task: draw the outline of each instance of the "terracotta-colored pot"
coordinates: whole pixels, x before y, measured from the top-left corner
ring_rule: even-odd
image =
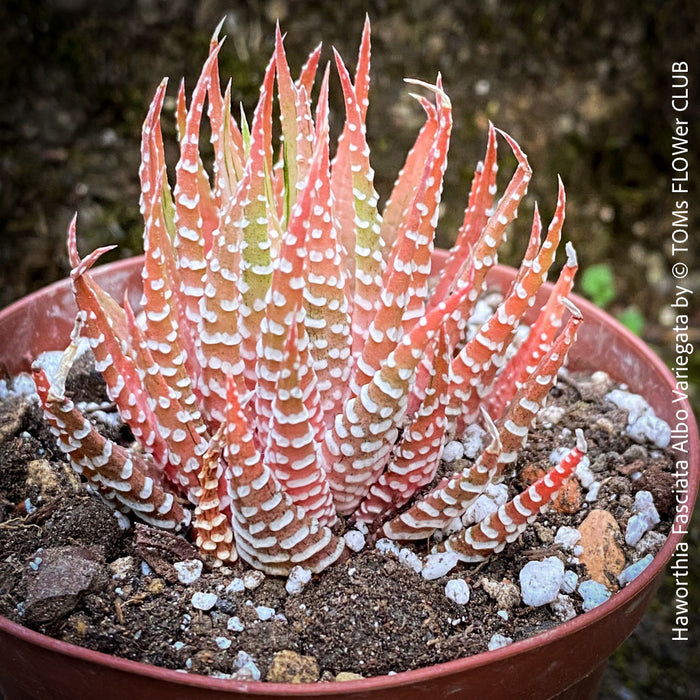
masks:
[[[410,672],[355,681],[301,685],[240,682],[180,673],[99,653],[61,642],[0,618],[0,687],[6,700],[38,698],[57,700],[147,698],[151,700],[185,700],[242,697],[270,700],[282,697],[314,699],[340,697],[356,700],[431,700],[459,698],[538,700],[560,696],[573,700],[595,697],[606,660],[637,625],[650,602],[681,536],[672,533],[658,555],[640,576],[604,604],[553,629],[501,649]],[[603,370],[645,397],[659,416],[674,426],[678,409],[685,409],[689,418],[690,503],[694,502],[700,470],[700,449],[697,426],[688,401],[672,403],[675,379],[661,361],[644,343],[603,312],[581,298],[572,297],[585,316],[570,362],[577,369]],[[64,280],[31,295],[0,312],[0,363],[12,372],[28,369],[29,357],[46,350],[62,349],[66,345],[75,312],[68,283]],[[139,299],[141,258],[113,263],[94,270],[96,280],[119,300],[127,287],[135,305]],[[489,282],[504,287],[513,278],[514,270],[500,266],[492,271]],[[444,265],[445,253],[437,250],[433,266]]]

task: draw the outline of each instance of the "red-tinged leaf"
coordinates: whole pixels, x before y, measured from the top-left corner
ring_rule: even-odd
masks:
[[[233,524],[236,543],[240,557],[252,566],[272,575],[287,575],[293,566],[298,565],[318,573],[340,558],[344,549],[344,541],[336,537],[327,526],[321,526],[316,519],[308,517],[300,506],[294,505],[271,470],[264,463],[254,444],[252,435],[246,423],[233,381],[229,381],[226,429],[224,433],[224,457],[230,469]]]
[[[492,554],[502,551],[506,544],[515,541],[544,508],[555,498],[563,483],[574,471],[587,451],[586,443],[581,430],[577,428],[576,445],[562,460],[557,466],[523,492],[494,512],[483,521],[451,536],[444,542],[441,549],[456,553],[460,561],[471,562],[483,561]]]
[[[566,243],[567,260],[545,305],[541,310],[527,337],[517,352],[498,375],[487,400],[489,412],[497,419],[501,416],[505,407],[509,403],[516,392],[534,370],[540,360],[548,351],[559,328],[561,327],[565,306],[562,302],[571,292],[578,265],[575,252],[571,243]]]
[[[243,180],[246,190],[243,210],[244,216],[241,224],[243,245],[241,260],[240,286],[241,296],[239,331],[242,337],[240,353],[245,365],[245,378],[249,389],[253,389],[257,381],[255,370],[257,359],[257,343],[260,336],[260,327],[265,314],[265,298],[271,282],[273,268],[271,250],[272,244],[270,232],[274,204],[271,200],[272,152],[272,100],[275,65],[274,57],[268,65],[261,90],[260,98],[256,107],[252,125],[250,154]]]
[[[129,334],[139,377],[146,393],[148,406],[157,420],[159,434],[166,442],[168,449],[165,471],[172,483],[185,491],[188,497],[193,503],[197,502],[198,475],[209,437],[202,415],[193,396],[178,398],[176,392],[170,389],[164,377],[162,368],[154,361],[147,338],[141,328],[137,325],[133,310],[125,297],[124,306]],[[185,398],[190,400],[185,404]]]
[[[366,13],[359,51],[354,84],[356,97],[359,107],[362,120],[364,123],[369,102],[368,97],[370,82],[371,39],[371,33],[369,16]]]
[[[168,448],[158,432],[157,421],[149,407],[128,341],[128,324],[124,312],[115,301],[94,282],[87,272],[102,254],[112,248],[99,248],[82,261],[77,253],[75,217],[69,227],[68,242],[69,258],[73,267],[71,278],[76,305],[86,315],[82,333],[89,343],[95,357],[95,368],[102,373],[109,398],[116,404],[122,417],[146,451],[152,454],[159,465],[164,465]]]
[[[328,117],[328,78],[329,72],[327,67],[321,87],[316,124],[316,138],[318,163],[314,162],[312,175],[309,182],[314,184],[310,192],[309,215],[309,226],[306,244],[308,254],[306,266],[306,283],[303,291],[306,316],[305,324],[309,338],[312,357],[326,425],[330,425],[340,411],[346,394],[351,367],[351,338],[347,275],[339,242],[334,215],[329,170]]]
[[[416,96],[425,110],[428,118],[422,127],[413,146],[409,152],[403,167],[399,172],[390,197],[385,206],[382,216],[381,234],[386,246],[390,249],[394,244],[402,220],[407,209],[410,205],[424,169],[434,142],[438,126],[437,113],[433,105],[422,97]]]
[[[496,175],[498,171],[496,129],[489,123],[488,142],[484,161],[477,165],[462,225],[459,230],[454,244],[450,250],[444,270],[431,298],[429,306],[433,305],[446,297],[454,289],[455,281],[461,278],[464,284],[463,269],[469,258],[471,251],[476,245],[488,220],[489,212],[493,204],[496,188]]]
[[[460,518],[484,491],[491,482],[494,470],[493,465],[502,448],[496,427],[486,415],[485,419],[490,436],[490,442],[475,463],[441,481],[430,493],[413,503],[411,507],[384,525],[383,532],[389,538],[399,540],[415,540],[430,538],[437,529],[444,529],[456,518]]]
[[[302,86],[310,97],[317,72],[322,46],[320,43],[311,53],[302,68],[299,77],[295,83],[295,87],[299,90]]]
[[[104,438],[74,406],[64,394],[50,385],[42,368],[35,366],[33,370],[34,381],[52,432],[57,439],[58,446],[69,458],[73,469],[86,478],[104,499],[112,506],[133,513],[142,520],[152,525],[166,529],[177,529],[189,523],[189,512],[184,510],[176,498],[153,477],[154,471],[144,458]],[[63,384],[65,377],[59,377],[59,383]]]
[[[404,430],[401,438],[395,447],[394,454],[387,468],[372,487],[353,517],[358,522],[375,523],[408,503],[414,494],[432,481],[440,462],[446,426],[445,409],[448,400],[449,358],[444,331],[438,333],[431,345],[436,360],[431,369],[431,382],[425,399],[416,417]]]
[[[377,208],[378,197],[373,185],[374,173],[369,161],[369,149],[366,139],[366,130],[350,78],[339,54],[335,51],[335,59],[342,85],[346,108],[349,162],[354,203],[354,223],[356,234],[354,250],[355,256],[355,282],[352,323],[353,337],[353,355],[359,355],[366,340],[370,324],[377,310],[385,264],[383,256],[383,244],[380,234],[380,218]]]
[[[198,494],[198,504],[194,514],[193,527],[196,545],[202,553],[214,558],[214,566],[235,562],[238,556],[233,539],[233,531],[231,527],[229,513],[230,500],[228,496],[228,488],[224,488],[227,505],[220,494],[221,486],[228,474],[228,469],[224,470],[222,458],[223,444],[222,445],[223,429],[213,437],[203,458],[202,467],[198,475],[200,487]]]
[[[270,468],[293,503],[302,507],[307,515],[315,518],[323,525],[333,525],[336,519],[335,511],[329,486],[320,461],[320,448],[317,438],[317,431],[312,421],[316,408],[307,406],[308,398],[304,393],[305,376],[313,371],[311,367],[303,363],[297,342],[296,325],[292,324],[285,345],[283,358],[278,375],[275,394],[271,406],[271,417],[266,449],[264,453],[264,461]]]

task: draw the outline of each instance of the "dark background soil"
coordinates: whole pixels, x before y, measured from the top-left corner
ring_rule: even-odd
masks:
[[[353,66],[366,10],[373,23],[372,89],[368,125],[378,189],[385,197],[422,120],[401,79],[408,76],[432,80],[439,69],[453,103],[455,121],[439,239],[447,245],[460,222],[474,162],[483,155],[488,118],[517,138],[526,150],[536,173],[531,188],[547,218],[555,204],[556,173],[561,173],[568,190],[566,235],[578,249],[582,268],[607,262],[615,276],[615,295],[607,308],[616,315],[633,305],[645,316],[644,338],[670,361],[672,345],[670,229],[670,66],[674,60],[700,66],[700,13],[695,2],[578,2],[575,12],[558,3],[481,1],[445,4],[436,0],[331,3],[327,2],[186,0],[45,0],[33,3],[9,0],[0,7],[0,307],[69,272],[64,240],[68,219],[78,210],[80,250],[117,242],[120,257],[140,251],[141,222],[138,212],[138,142],[140,127],[153,91],[163,75],[171,76],[170,96],[182,75],[190,89],[206,54],[209,35],[221,17],[227,16],[223,31],[229,37],[221,54],[221,76],[233,76],[233,96],[251,111],[265,64],[272,50],[274,19],[280,17],[291,64],[297,67],[321,39],[327,60],[333,43]],[[604,685],[604,699],[692,697],[700,683],[689,659],[697,653],[700,619],[691,624],[692,643],[671,642],[674,587],[669,577],[652,610],[630,641],[616,654]],[[696,518],[693,538],[693,610],[700,610],[700,527]],[[523,235],[513,237],[504,259],[515,263],[522,252]],[[689,287],[700,290],[700,263],[696,247]],[[691,196],[691,230],[698,240],[697,188]],[[692,139],[700,132],[697,97],[689,113]],[[693,341],[700,342],[697,298],[693,321]],[[535,199],[530,195],[521,212],[526,219]],[[691,177],[697,182],[697,159],[691,162]],[[691,75],[691,90],[698,87],[697,75]]]

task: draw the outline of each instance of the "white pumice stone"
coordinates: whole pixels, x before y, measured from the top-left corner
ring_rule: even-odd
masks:
[[[119,526],[122,531],[128,531],[131,527],[131,522],[129,518],[123,513],[117,510],[114,510],[113,514],[117,521]]]
[[[549,428],[559,423],[566,413],[566,409],[559,406],[546,406],[538,412],[537,417],[538,419],[545,428]]]
[[[365,547],[366,539],[364,534],[356,529],[355,530],[351,530],[345,533],[344,538],[346,546],[353,552],[359,552]]]
[[[385,555],[392,554],[398,556],[400,548],[396,542],[387,538],[379,538],[375,544],[375,548],[381,553]]]
[[[564,579],[564,566],[561,560],[556,557],[549,557],[541,561],[530,561],[520,571],[519,578],[523,602],[527,605],[538,607],[552,602],[559,593]]]
[[[311,579],[312,573],[309,569],[297,565],[291,569],[286,583],[285,588],[288,594],[293,595],[300,593]]]
[[[554,543],[561,545],[563,549],[573,553],[576,545],[581,540],[581,535],[578,529],[567,526],[560,526],[555,535]]]
[[[442,455],[442,459],[446,462],[451,462],[455,460],[460,459],[464,456],[464,447],[461,442],[454,440],[447,443],[444,447]]]
[[[231,594],[243,592],[245,588],[244,582],[242,578],[235,578],[226,586],[225,591],[226,593]]]
[[[505,621],[509,620],[509,615],[507,610],[501,609],[503,610],[498,610],[496,614],[500,617]]]
[[[666,422],[657,417],[653,409],[644,398],[639,395],[619,389],[615,389],[607,394],[605,398],[617,406],[628,411],[627,427],[626,431],[628,435],[638,442],[650,441],[658,447],[665,448],[670,444],[671,430]]]
[[[255,609],[259,619],[263,621],[267,621],[274,617],[275,613],[275,609],[267,606],[256,606]]]
[[[462,438],[462,443],[464,452],[463,456],[470,459],[475,459],[481,452],[483,448],[483,437],[486,433],[485,430],[475,423],[467,428]]]
[[[261,677],[261,673],[252,657],[246,652],[240,649],[233,664],[234,674],[239,680],[248,679],[258,681]]]
[[[597,501],[598,497],[599,490],[601,486],[601,482],[595,480],[589,487],[586,496],[585,500],[590,503]]]
[[[644,558],[625,568],[618,576],[618,581],[622,587],[627,585],[644,571],[649,564],[653,561],[653,554],[647,554]]]
[[[222,636],[218,636],[215,638],[215,642],[218,647],[223,650],[228,649],[231,645],[231,640]]]
[[[470,590],[468,585],[464,579],[455,579],[448,581],[445,587],[445,594],[447,598],[460,605],[464,605],[468,603],[470,598]]]
[[[444,576],[456,566],[458,562],[458,558],[456,554],[452,552],[440,552],[430,554],[425,558],[422,571],[422,576],[427,580],[433,580]]]
[[[590,466],[590,462],[588,455],[584,455],[575,470],[575,474],[581,485],[585,489],[589,489],[596,480],[596,478]]]
[[[180,561],[172,564],[176,571],[179,582],[185,585],[189,585],[199,579],[202,573],[203,565],[202,561],[195,559]]]
[[[561,621],[567,621],[576,617],[577,613],[572,599],[567,595],[559,594],[555,600],[550,605],[552,610]]]
[[[407,548],[401,548],[398,554],[398,559],[401,564],[411,569],[417,573],[421,572],[423,567],[423,563],[415,552]]]
[[[498,649],[509,645],[513,643],[513,639],[509,637],[496,633],[491,638],[488,644],[488,650],[490,651]]]
[[[578,584],[578,575],[574,571],[570,570],[566,570],[564,575],[564,579],[561,586],[560,590],[564,593],[572,593],[575,591]]]
[[[215,606],[218,596],[214,593],[210,593],[199,591],[192,594],[191,603],[195,609],[205,611],[211,610]]]
[[[362,522],[359,522],[355,524],[355,529],[356,529],[361,533],[366,536],[368,535],[369,531],[369,529],[366,523]]]
[[[249,590],[253,590],[257,588],[265,579],[265,575],[262,571],[256,570],[249,570],[244,573],[243,577],[244,587]]]
[[[651,530],[654,526],[660,522],[660,518],[657,510],[654,504],[652,494],[646,490],[637,491],[634,504],[632,508],[634,515],[631,516],[628,521],[625,534],[625,540],[628,545],[632,546],[636,545],[647,531]]]
[[[609,590],[602,584],[593,580],[586,580],[579,584],[578,591],[583,600],[583,609],[587,612],[602,604],[610,598],[611,594]]]
[[[227,622],[227,629],[231,631],[239,632],[245,630],[245,625],[241,621],[239,617],[233,615]]]

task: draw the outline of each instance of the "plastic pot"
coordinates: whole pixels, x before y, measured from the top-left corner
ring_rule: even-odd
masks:
[[[658,555],[640,576],[604,604],[550,630],[500,649],[418,670],[355,681],[301,685],[240,682],[180,673],[99,653],[59,641],[0,618],[0,687],[6,700],[30,698],[123,700],[126,696],[154,700],[185,700],[242,697],[270,700],[282,697],[318,699],[343,697],[355,700],[431,700],[468,697],[491,700],[516,696],[521,700],[563,697],[572,700],[595,697],[606,660],[638,624],[659,585],[665,567],[682,536],[672,533]],[[679,407],[688,411],[690,478],[690,502],[694,502],[700,472],[698,431],[689,402],[671,403],[675,379],[662,362],[644,343],[603,312],[577,296],[572,298],[584,314],[584,322],[571,356],[571,366],[577,369],[603,370],[646,398],[659,416],[673,425]],[[76,314],[67,280],[38,291],[0,312],[0,361],[11,373],[28,369],[30,358],[44,351],[64,348]],[[139,301],[141,257],[106,265],[94,270],[94,277],[119,300],[127,288],[135,305]],[[490,275],[490,283],[504,287],[513,278],[514,270],[499,265]],[[434,267],[437,271],[446,259],[445,251],[435,251]]]

